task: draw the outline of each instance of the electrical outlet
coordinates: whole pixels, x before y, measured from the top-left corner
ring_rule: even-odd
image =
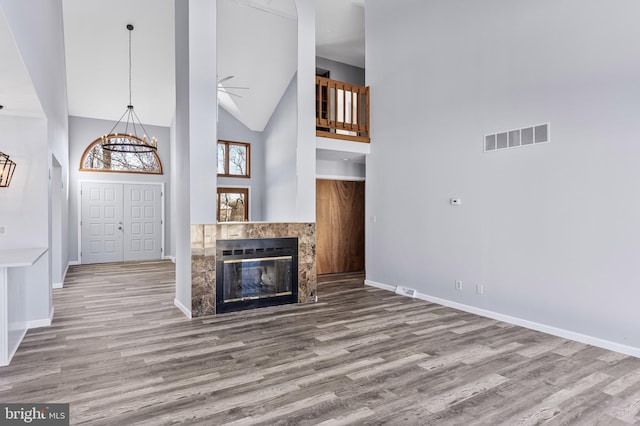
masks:
[[[455,289],[459,291],[463,290],[462,289],[462,281],[458,280],[456,280],[455,283]]]
[[[6,227],[4,226],[0,226],[0,235],[5,235],[6,233]]]
[[[476,287],[476,292],[479,296],[480,295],[484,294],[484,289],[483,285],[479,284],[477,284]]]

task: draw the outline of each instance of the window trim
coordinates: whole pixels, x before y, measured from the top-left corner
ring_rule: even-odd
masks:
[[[91,150],[98,144],[102,142],[102,137],[99,137],[90,144],[86,148],[81,156],[80,160],[79,171],[86,172],[96,172],[117,173],[140,174],[163,175],[163,165],[161,160],[157,153],[154,151],[151,152],[154,156],[159,166],[159,171],[155,172],[142,171],[126,170],[99,169],[85,168],[83,167],[86,157]]]
[[[250,197],[249,191],[251,187],[240,187],[228,186],[224,187],[217,187],[216,208],[216,219],[217,223],[229,223],[227,222],[220,222],[220,193],[234,193],[243,194],[245,198],[244,208],[245,212],[245,222],[250,221],[249,211]]]
[[[218,140],[216,147],[216,152],[217,154],[217,149],[220,144],[225,145],[225,173],[223,174],[218,173],[217,176],[220,177],[243,178],[251,178],[251,144],[246,142],[233,141],[227,140]],[[246,171],[244,175],[236,174],[229,174],[229,146],[231,145],[244,146],[246,150],[247,154],[246,163]],[[217,169],[217,160],[216,162],[216,171]]]

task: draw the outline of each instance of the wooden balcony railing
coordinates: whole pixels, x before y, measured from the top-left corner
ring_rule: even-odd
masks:
[[[370,143],[369,126],[369,88],[316,76],[316,122],[317,136],[342,139]]]

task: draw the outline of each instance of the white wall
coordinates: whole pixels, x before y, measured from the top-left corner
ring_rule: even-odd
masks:
[[[295,221],[296,211],[297,183],[296,173],[297,169],[297,119],[296,80],[294,76],[263,132],[265,148],[265,177],[264,220],[274,222],[280,222]]]
[[[7,188],[0,189],[0,226],[6,226],[6,235],[0,235],[0,249],[5,249],[39,247],[48,247],[47,201],[48,161],[46,140],[47,134],[46,120],[33,118],[13,117],[0,116],[0,134],[2,134],[2,143],[0,150],[9,155],[11,160],[17,163],[11,185]]]
[[[175,173],[177,185],[181,190],[175,192],[174,200],[176,212],[174,227],[176,238],[176,297],[175,302],[189,312],[191,308],[191,263],[190,240],[190,170],[189,163],[190,159],[189,128],[189,0],[176,0],[175,5],[176,99],[176,112],[174,121],[175,129],[175,138],[171,142],[172,148],[176,153],[176,166]]]
[[[207,224],[216,222],[216,186],[217,170],[215,166],[217,143],[217,97],[216,24],[217,2],[209,0],[190,0],[188,28],[189,32],[189,86],[189,119],[191,218],[191,224]]]
[[[52,195],[49,179],[54,156],[58,161],[61,181],[67,192],[60,201],[61,215],[66,215],[68,202],[68,135],[66,91],[66,77],[61,0],[35,0],[31,2],[18,2],[10,0],[0,0],[0,7],[28,72],[46,118],[46,122],[34,123],[34,130],[38,128],[38,134],[31,139],[19,138],[20,149],[38,152],[23,160],[22,168],[16,168],[21,173],[28,172],[27,181],[20,196],[24,205],[36,211],[37,218],[33,217],[31,212],[25,212],[12,228],[26,237],[4,248],[24,247],[34,244],[41,247],[51,247],[52,233]],[[26,273],[29,284],[27,298],[31,301],[27,314],[27,321],[48,321],[52,312],[52,250]],[[68,260],[66,254],[66,240],[62,240],[62,255],[56,258],[58,268],[65,268]],[[62,236],[67,234],[67,225],[63,222]],[[21,126],[20,119],[15,118],[17,126]],[[23,128],[19,132],[32,132]]]
[[[112,182],[165,183],[165,189],[164,205],[165,211],[165,237],[172,233],[171,203],[171,190],[170,186],[171,170],[170,129],[165,127],[145,125],[146,130],[153,136],[158,139],[158,148],[157,153],[163,165],[163,175],[79,171],[81,158],[86,148],[98,138],[108,132],[113,126],[113,121],[71,116],[69,122],[70,155],[69,160],[71,165],[70,174],[72,184],[70,188],[69,216],[69,258],[73,261],[79,261],[78,241],[79,207],[80,198],[79,187],[81,181]],[[165,253],[171,253],[170,238],[165,238]]]
[[[249,210],[249,217],[251,221],[264,221],[265,165],[265,149],[262,132],[256,132],[251,130],[238,120],[222,108],[218,108],[218,139],[250,143],[251,145],[250,151],[251,155],[250,162],[250,178],[240,178],[218,177],[217,182],[218,187],[250,187]]]
[[[167,233],[169,244],[169,248],[166,254],[175,260],[177,239],[176,233],[177,213],[178,209],[176,199],[178,197],[177,192],[178,186],[177,159],[178,155],[177,148],[176,119],[175,114],[174,116],[169,130],[170,160],[169,166],[170,172],[170,178],[169,191],[172,195],[169,206],[169,212],[172,222]]]
[[[608,3],[580,0],[555,1],[495,0],[472,2],[457,0],[384,2],[367,0],[366,27],[367,84],[372,87],[371,118],[371,153],[367,161],[367,216],[377,215],[377,223],[367,223],[367,280],[416,288],[421,293],[593,337],[640,352],[639,321],[640,265],[635,258],[640,249],[640,198],[633,196],[638,192],[640,112],[640,45],[628,41],[640,39],[639,3],[629,0]],[[552,143],[483,154],[483,134],[550,121]],[[463,292],[454,291],[454,279],[463,281]],[[463,199],[458,208],[449,204],[451,196]],[[485,295],[475,295],[474,285],[483,284]]]
[[[316,168],[317,178],[321,179],[324,178],[348,178],[365,179],[365,164],[351,161],[333,160],[324,160],[318,159],[316,162]]]
[[[176,99],[175,138],[172,142],[176,148],[176,178],[179,188],[176,192],[176,219],[174,223],[176,236],[176,302],[183,310],[191,311],[191,266],[190,225],[216,223],[216,169],[215,165],[217,137],[216,22],[216,12],[217,2],[209,0],[175,0],[176,72]]]
[[[301,83],[297,85],[297,129],[296,172],[297,176],[296,211],[295,220],[299,222],[315,222],[316,201],[315,166],[316,153],[315,130],[315,72],[315,0],[296,0],[298,20],[298,58],[297,81]]]

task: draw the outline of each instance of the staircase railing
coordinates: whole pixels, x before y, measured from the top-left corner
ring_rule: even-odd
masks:
[[[342,139],[370,143],[369,126],[369,88],[316,76],[316,126],[317,136]]]

